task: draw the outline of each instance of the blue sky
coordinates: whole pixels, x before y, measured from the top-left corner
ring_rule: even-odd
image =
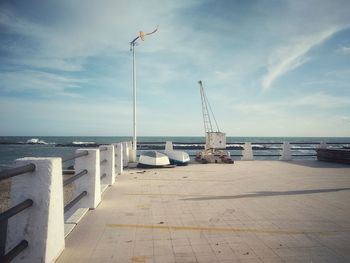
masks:
[[[220,128],[230,136],[350,136],[350,1],[310,1],[253,1],[92,1],[0,1],[0,135],[132,135],[132,81],[131,55],[129,43],[141,30],[148,32],[159,24],[159,31],[136,46],[138,107],[138,134],[146,136],[156,135],[193,136],[204,134],[198,82],[202,80]]]

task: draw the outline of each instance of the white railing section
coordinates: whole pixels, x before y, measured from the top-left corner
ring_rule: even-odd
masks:
[[[13,168],[13,172],[7,170],[3,177],[11,178],[10,204],[15,205],[30,199],[30,209],[21,209],[14,218],[10,218],[7,211],[0,214],[0,218],[8,218],[6,239],[6,252],[11,254],[24,239],[26,244],[17,252],[16,256],[11,256],[11,262],[54,262],[65,248],[65,238],[73,229],[88,210],[97,208],[101,201],[101,196],[104,185],[109,186],[115,184],[115,177],[123,172],[123,166],[127,166],[129,159],[128,143],[116,143],[111,145],[103,145],[96,149],[78,149],[74,155],[61,158],[23,158],[16,160],[16,166],[27,167],[30,163],[35,169],[21,174],[15,177],[11,174],[19,174],[18,168]],[[64,193],[63,188],[71,184],[74,198],[64,206]],[[74,160],[74,170],[62,170],[62,162],[70,161]],[[63,180],[63,174],[72,176],[70,178]],[[4,258],[0,255],[1,263]]]

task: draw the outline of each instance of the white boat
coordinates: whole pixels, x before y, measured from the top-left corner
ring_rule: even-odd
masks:
[[[155,151],[148,151],[141,154],[140,153],[139,161],[137,166],[143,168],[157,168],[166,166],[170,164],[169,158],[165,154]]]
[[[165,151],[164,152],[169,158],[171,164],[180,166],[184,166],[188,164],[190,160],[188,153],[181,151],[179,151],[173,150],[173,145],[171,141],[166,141]]]

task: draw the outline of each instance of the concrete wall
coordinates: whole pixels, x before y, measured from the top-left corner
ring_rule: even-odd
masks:
[[[32,199],[34,203],[32,207],[30,207],[9,219],[7,238],[7,252],[24,239],[29,242],[29,246],[16,257],[12,262],[54,262],[64,249],[64,229],[63,206],[62,166],[61,158],[24,158],[16,160],[16,165],[20,166],[31,163],[35,164],[36,168],[35,172],[19,175],[12,178],[10,207],[14,206],[27,199]]]

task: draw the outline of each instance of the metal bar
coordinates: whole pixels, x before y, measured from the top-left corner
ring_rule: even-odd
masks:
[[[317,145],[321,143],[319,142],[290,142],[290,144],[295,144],[293,145],[298,144],[296,145],[301,144],[299,145],[312,144]]]
[[[84,170],[73,176],[65,180],[64,179],[63,186],[65,186],[73,182],[82,176],[88,173],[88,172],[85,168]]]
[[[282,156],[280,154],[276,154],[266,155],[258,155],[254,154],[254,157],[264,157],[264,156],[269,157],[273,157]]]
[[[30,199],[28,199],[24,201],[11,208],[0,214],[0,223],[1,223],[8,220],[8,219],[26,209],[27,208],[31,207],[33,205],[33,201]]]
[[[5,255],[1,257],[0,258],[0,262],[4,263],[8,263],[10,262],[26,248],[27,248],[29,243],[28,242],[27,240],[23,240],[10,251]]]
[[[31,163],[29,164],[18,167],[13,168],[1,171],[0,174],[0,181],[16,176],[22,174],[29,172],[31,172],[35,171],[35,167],[36,168],[34,164]]]
[[[316,150],[316,148],[291,148],[291,150]]]
[[[101,163],[99,164],[103,164],[107,162],[107,159],[105,159],[99,162]]]
[[[62,163],[78,158],[84,156],[88,155],[88,151],[83,151],[79,153],[78,153],[68,156],[62,157]]]
[[[71,208],[85,196],[87,195],[87,191],[84,191],[76,197],[64,207],[64,213],[65,213]]]
[[[75,170],[63,170],[62,173],[64,175],[74,175],[75,174]]]
[[[7,228],[8,222],[7,220],[3,222],[0,222],[0,258],[5,255],[6,242],[7,236]]]
[[[102,178],[106,177],[107,174],[105,173],[101,175],[100,178],[100,179],[104,179]]]
[[[293,156],[297,156],[295,157],[299,156],[303,157],[304,155],[304,157],[309,156],[318,156],[315,154],[299,154],[295,155],[291,155]]]
[[[259,148],[252,146],[252,150],[257,151],[266,151],[271,150],[269,151],[278,150],[282,150],[282,148]]]

